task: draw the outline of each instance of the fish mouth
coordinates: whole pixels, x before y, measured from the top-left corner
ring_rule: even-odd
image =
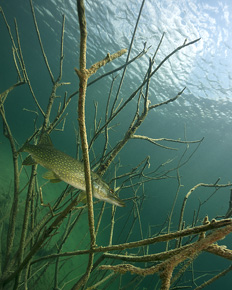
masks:
[[[107,193],[101,192],[96,191],[98,190],[94,190],[93,193],[94,197],[98,199],[109,203],[117,206],[124,207],[125,207],[125,203],[119,198],[113,194],[109,191]]]
[[[124,202],[116,196],[114,196],[110,194],[103,200],[107,201],[107,202],[117,206],[124,207],[126,206]]]

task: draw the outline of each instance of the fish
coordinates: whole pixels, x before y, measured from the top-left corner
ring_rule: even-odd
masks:
[[[57,150],[53,145],[50,136],[45,133],[41,137],[40,142],[36,145],[32,145],[28,142],[25,143],[19,151],[20,152],[26,152],[30,154],[25,158],[22,164],[28,166],[38,164],[49,170],[43,174],[43,178],[48,179],[52,183],[63,181],[72,186],[83,191],[86,191],[84,167],[84,163],[77,160],[61,151]],[[109,203],[117,206],[124,207],[125,203],[119,198],[115,195],[113,190],[109,186],[97,173],[91,171],[91,175],[92,187],[93,196],[98,199]]]

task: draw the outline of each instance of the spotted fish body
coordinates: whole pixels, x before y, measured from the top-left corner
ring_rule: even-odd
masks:
[[[84,191],[86,190],[84,168],[84,164],[68,155],[54,148],[51,141],[50,137],[44,133],[43,137],[38,145],[32,145],[28,143],[25,144],[20,151],[27,152],[30,154],[23,162],[23,165],[28,165],[39,164],[49,170],[42,176],[54,183],[56,182],[63,181],[71,185],[76,188]],[[97,173],[91,172],[92,184],[94,198],[95,197],[99,199],[121,207],[125,206],[124,202],[114,195],[112,189],[102,179]]]

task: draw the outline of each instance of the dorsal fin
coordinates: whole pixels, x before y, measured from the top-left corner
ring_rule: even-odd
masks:
[[[53,147],[53,146],[50,136],[46,133],[44,133],[41,137],[40,141],[39,141],[38,145],[50,146]]]

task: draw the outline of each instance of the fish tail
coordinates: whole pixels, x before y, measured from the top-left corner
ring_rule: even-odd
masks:
[[[17,152],[18,153],[24,152],[29,143],[27,140]]]
[[[30,154],[23,160],[22,165],[24,165],[29,166],[37,164],[37,162],[33,159],[31,155]],[[27,149],[29,146],[30,145],[28,141],[26,141],[23,145],[17,152],[18,154],[22,152],[27,152]]]
[[[30,144],[29,142],[38,134],[39,130],[38,130],[29,138],[28,138],[22,146],[17,152],[18,153],[26,151],[25,149],[29,146],[27,145],[31,145]]]

